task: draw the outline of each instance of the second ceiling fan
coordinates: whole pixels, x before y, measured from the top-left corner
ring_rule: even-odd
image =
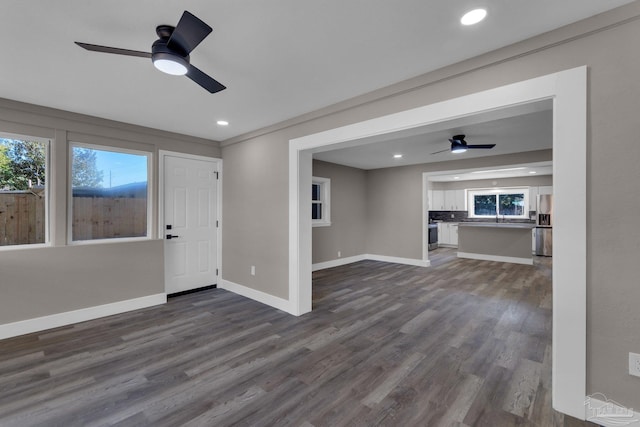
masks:
[[[437,151],[430,154],[436,154],[449,151],[453,153],[461,153],[465,152],[469,149],[489,149],[493,148],[497,144],[479,144],[469,145],[465,140],[465,134],[458,134],[460,135],[455,135],[448,140],[451,144],[451,148]]]

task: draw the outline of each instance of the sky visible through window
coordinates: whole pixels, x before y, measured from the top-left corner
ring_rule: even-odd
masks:
[[[110,188],[122,185],[147,181],[147,157],[143,155],[138,155],[126,153],[120,153],[108,151],[96,150],[96,163],[97,169],[103,171],[103,188]]]

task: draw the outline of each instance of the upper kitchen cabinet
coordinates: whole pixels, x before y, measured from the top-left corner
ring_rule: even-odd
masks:
[[[460,211],[466,210],[465,190],[463,189],[461,190],[446,190],[444,193],[445,210]]]
[[[466,197],[465,190],[429,190],[428,194],[429,198],[429,210],[450,211],[462,211],[466,210]]]
[[[449,211],[462,211],[466,210],[465,190],[431,190],[428,194],[430,196],[429,210]]]
[[[444,190],[433,190],[432,193],[433,193],[431,206],[431,210],[438,210],[436,211],[446,210],[445,207],[445,201]]]
[[[536,211],[537,209],[537,199],[539,188],[536,186],[532,186],[534,187],[529,187],[529,210],[532,211]]]

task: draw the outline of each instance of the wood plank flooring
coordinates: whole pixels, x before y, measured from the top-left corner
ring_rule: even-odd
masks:
[[[594,425],[563,416],[551,409],[551,265],[549,259],[538,258],[534,267],[493,262],[457,259],[450,248],[431,252],[431,269],[370,261],[314,272],[313,312],[298,318],[217,288],[170,299],[166,305],[0,341],[0,426],[396,426],[569,426]]]

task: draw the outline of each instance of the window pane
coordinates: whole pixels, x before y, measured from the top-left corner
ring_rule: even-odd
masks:
[[[496,195],[474,195],[474,215],[485,215],[496,216]]]
[[[499,194],[499,214],[502,215],[520,216],[524,215],[525,211],[524,200],[524,194],[520,193],[514,194]]]
[[[115,152],[82,147],[72,147],[72,192],[73,196],[72,237],[74,241],[81,240],[104,239],[130,237],[143,237],[147,235],[147,212],[148,186],[147,155]]]
[[[312,203],[312,218],[313,220],[317,220],[322,219],[322,204],[318,203]]]
[[[0,246],[45,243],[46,205],[46,193],[45,189],[46,171],[47,143],[43,142],[27,140],[0,138]]]
[[[320,199],[321,189],[321,185],[319,184],[312,184],[312,200],[317,201],[321,200]]]

